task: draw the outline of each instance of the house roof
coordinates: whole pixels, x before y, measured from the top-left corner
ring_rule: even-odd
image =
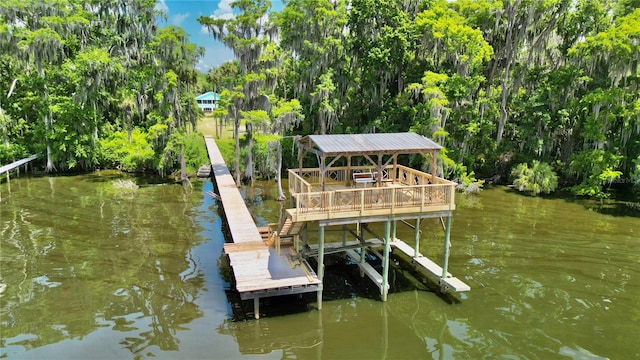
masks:
[[[211,100],[218,101],[220,100],[220,96],[217,93],[213,92],[206,92],[196,97],[196,100]]]
[[[402,153],[402,154],[417,153],[423,153],[433,150],[441,150],[442,146],[430,139],[415,133],[405,132],[407,133],[386,133],[364,134],[346,134],[324,135],[309,135],[301,139],[300,143],[308,150],[323,156],[349,155]]]

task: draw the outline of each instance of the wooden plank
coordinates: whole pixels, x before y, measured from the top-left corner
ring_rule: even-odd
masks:
[[[398,239],[396,239],[390,243],[391,245],[404,253],[408,256],[412,258],[415,256],[419,257],[423,257],[422,256],[418,251],[418,253],[414,255],[415,252],[413,247],[410,246],[402,241]]]
[[[418,264],[433,275],[434,277],[441,278],[442,274],[442,267],[438,265],[434,262],[428,258],[423,256],[422,254],[418,252],[417,256],[414,256],[414,250],[411,246],[398,239],[396,239],[390,244],[394,247],[413,259],[413,262]],[[447,272],[447,276],[451,276],[451,274]]]
[[[243,251],[258,250],[266,250],[269,248],[261,240],[260,242],[255,242],[233,243],[227,243],[223,245],[225,253],[230,254],[228,253],[235,252]]]
[[[414,254],[414,250],[411,246],[396,238],[391,244],[394,247],[413,259],[413,262],[419,265],[430,273],[434,277],[438,279],[448,288],[456,292],[469,291],[471,287],[449,273],[448,272],[446,277],[442,279],[442,267],[441,267],[429,259],[418,252],[417,257]]]
[[[241,195],[236,186],[233,178],[230,173],[214,140],[212,137],[206,136],[205,142],[212,167],[217,187],[218,193],[222,202],[231,234],[235,243],[244,242],[256,242],[262,240],[254,221]]]
[[[377,272],[370,264],[366,263],[359,263],[360,255],[353,250],[346,250],[346,254],[354,260],[365,274],[381,289],[382,285],[382,275]]]
[[[470,286],[463,282],[459,279],[455,277],[450,277],[446,278],[443,278],[442,281],[445,285],[448,288],[452,290],[457,292],[470,291]]]

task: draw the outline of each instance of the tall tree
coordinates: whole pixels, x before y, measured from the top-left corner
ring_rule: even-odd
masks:
[[[347,21],[347,2],[343,0],[332,1],[326,0],[292,0],[287,2],[283,11],[276,16],[276,23],[281,27],[281,46],[286,50],[294,54],[292,64],[294,97],[300,98],[309,119],[318,119],[311,126],[310,131],[324,134],[337,124],[341,110],[341,104],[346,98],[348,62],[344,45]]]
[[[223,43],[233,51],[238,63],[240,77],[239,81],[242,87],[242,97],[235,97],[234,104],[236,108],[231,112],[238,127],[243,116],[248,120],[245,125],[248,144],[247,157],[245,163],[245,175],[249,180],[253,180],[253,161],[252,157],[253,135],[256,116],[254,111],[265,110],[262,106],[261,89],[265,82],[266,76],[261,70],[260,56],[265,48],[277,33],[277,28],[271,25],[267,19],[267,13],[271,5],[270,0],[234,0],[230,5],[240,13],[231,19],[219,19],[203,16],[198,18],[199,22],[208,28],[214,39]],[[236,182],[239,186],[240,179],[236,178]],[[235,154],[239,162],[239,153]],[[238,137],[234,141],[239,142]]]

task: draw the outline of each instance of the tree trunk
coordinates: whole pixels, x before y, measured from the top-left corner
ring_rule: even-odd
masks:
[[[45,127],[45,137],[49,137],[51,130],[51,115],[49,106],[48,101],[48,89],[44,80],[45,76],[44,71],[42,64],[38,63],[38,69],[39,75],[43,83],[44,91],[43,97],[46,108],[43,118]],[[46,147],[47,153],[47,164],[45,170],[48,173],[53,171],[57,171],[53,162],[52,157],[52,151],[50,141],[49,139],[45,138]]]
[[[186,163],[184,153],[184,145],[182,145],[180,151],[181,172],[181,181],[185,181],[187,179],[188,181],[188,176],[186,167]]]
[[[250,180],[252,187],[254,184],[254,178],[253,159],[253,155],[252,151],[253,147],[253,125],[247,122],[246,127],[246,135],[248,140],[247,147],[247,155],[245,165],[245,179]]]
[[[240,119],[236,109],[234,120],[234,137],[235,143],[234,156],[235,154],[234,169],[236,186],[239,187],[241,186],[240,179],[241,181],[240,174],[240,150],[239,137],[239,133]]]
[[[278,192],[278,197],[275,199],[278,201],[282,201],[286,200],[286,196],[284,194],[282,187],[281,181],[282,161],[282,148],[280,140],[277,143],[277,155],[276,153],[277,158],[276,175],[276,180]]]

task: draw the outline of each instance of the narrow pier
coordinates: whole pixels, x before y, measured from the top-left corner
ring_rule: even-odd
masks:
[[[37,155],[32,155],[32,156],[22,159],[6,165],[0,166],[0,174],[6,173],[7,182],[7,186],[10,193],[10,177],[9,175],[10,171],[17,169],[18,169],[19,172],[19,167],[23,165],[25,166],[25,172],[28,163],[36,159],[37,159]],[[1,199],[1,192],[0,194],[0,201]]]
[[[205,135],[205,142],[212,167],[213,178],[216,185],[216,192],[219,197],[232,238],[233,243],[224,244],[224,251],[228,256],[234,275],[237,289],[243,300],[254,299],[254,318],[259,319],[259,299],[265,297],[322,291],[322,282],[314,272],[307,262],[298,255],[292,248],[284,247],[277,250],[265,244],[258,228],[255,223],[213,138]]]

